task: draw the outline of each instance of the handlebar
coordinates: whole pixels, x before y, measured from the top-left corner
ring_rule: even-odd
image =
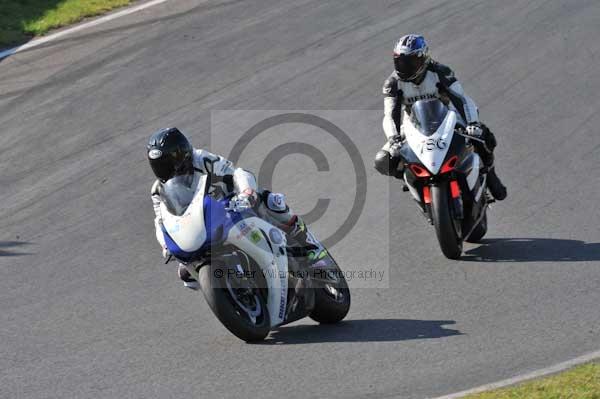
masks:
[[[470,140],[472,140],[483,143],[485,144],[485,140],[483,139],[471,136],[463,132],[467,131],[463,128],[457,128],[456,131],[457,134]]]

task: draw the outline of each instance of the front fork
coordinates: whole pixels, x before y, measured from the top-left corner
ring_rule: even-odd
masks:
[[[453,216],[458,220],[462,221],[464,218],[464,208],[463,201],[460,190],[460,187],[457,180],[453,177],[449,182],[452,205]]]
[[[464,207],[459,184],[455,176],[451,176],[449,180],[433,181],[431,179],[423,184],[422,195],[425,210],[429,223],[433,225],[432,211],[431,206],[431,186],[437,184],[449,184],[451,198],[450,209],[454,218],[462,221],[464,218]]]

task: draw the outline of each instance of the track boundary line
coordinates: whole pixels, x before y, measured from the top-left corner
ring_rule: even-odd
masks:
[[[571,368],[575,366],[589,362],[600,358],[600,349],[599,351],[591,352],[570,360],[545,368],[534,371],[496,382],[483,385],[474,388],[446,395],[432,398],[433,399],[454,399],[463,397],[467,395],[479,393],[486,391],[505,387],[517,384],[525,381],[534,379],[557,373]]]
[[[22,45],[0,51],[0,59],[4,58],[22,51],[36,47],[72,33],[102,24],[127,15],[155,6],[166,2],[170,0],[151,0],[151,1],[116,12],[70,28],[65,29],[55,33],[32,40]]]

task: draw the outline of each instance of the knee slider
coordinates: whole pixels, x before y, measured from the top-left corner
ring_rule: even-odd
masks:
[[[288,209],[287,205],[285,201],[285,195],[280,193],[274,193],[268,192],[266,204],[268,209],[274,212],[281,213],[286,212]]]
[[[153,184],[151,188],[151,194],[152,196],[156,195],[160,195],[162,185],[159,180],[156,180]]]
[[[384,150],[380,150],[375,156],[374,165],[375,169],[382,174],[387,175],[394,175],[399,163],[399,159],[391,156],[389,152]]]

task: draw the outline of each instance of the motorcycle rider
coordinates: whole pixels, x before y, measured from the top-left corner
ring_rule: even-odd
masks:
[[[165,259],[170,255],[163,235],[161,211],[161,189],[164,183],[175,176],[196,173],[206,174],[211,173],[213,187],[226,195],[235,194],[234,203],[241,208],[254,207],[260,217],[264,218],[287,233],[288,238],[295,246],[290,248],[292,255],[305,256],[311,261],[318,259],[324,249],[313,238],[301,218],[294,214],[286,204],[284,195],[267,191],[258,191],[254,175],[243,169],[234,167],[233,163],[226,159],[202,149],[194,149],[184,134],[174,127],[159,130],[150,137],[147,146],[147,154],[150,165],[157,179],[152,185],[151,194],[155,215],[154,220],[157,240],[161,246]],[[192,277],[183,264],[179,263],[178,275],[186,287],[193,289],[199,289],[199,283]]]
[[[383,129],[388,141],[375,156],[375,168],[382,174],[402,178],[403,172],[400,162],[399,150],[405,139],[402,127],[402,120],[405,112],[410,112],[410,106],[419,100],[438,98],[458,114],[459,118],[466,127],[467,134],[484,142],[473,140],[475,149],[481,158],[487,170],[487,186],[494,199],[503,200],[507,195],[506,189],[495,172],[493,151],[496,146],[496,140],[489,128],[480,122],[478,108],[472,99],[465,94],[463,89],[450,68],[431,59],[428,53],[428,47],[423,35],[409,34],[400,38],[396,44],[393,53],[395,69],[383,85],[384,107]]]

